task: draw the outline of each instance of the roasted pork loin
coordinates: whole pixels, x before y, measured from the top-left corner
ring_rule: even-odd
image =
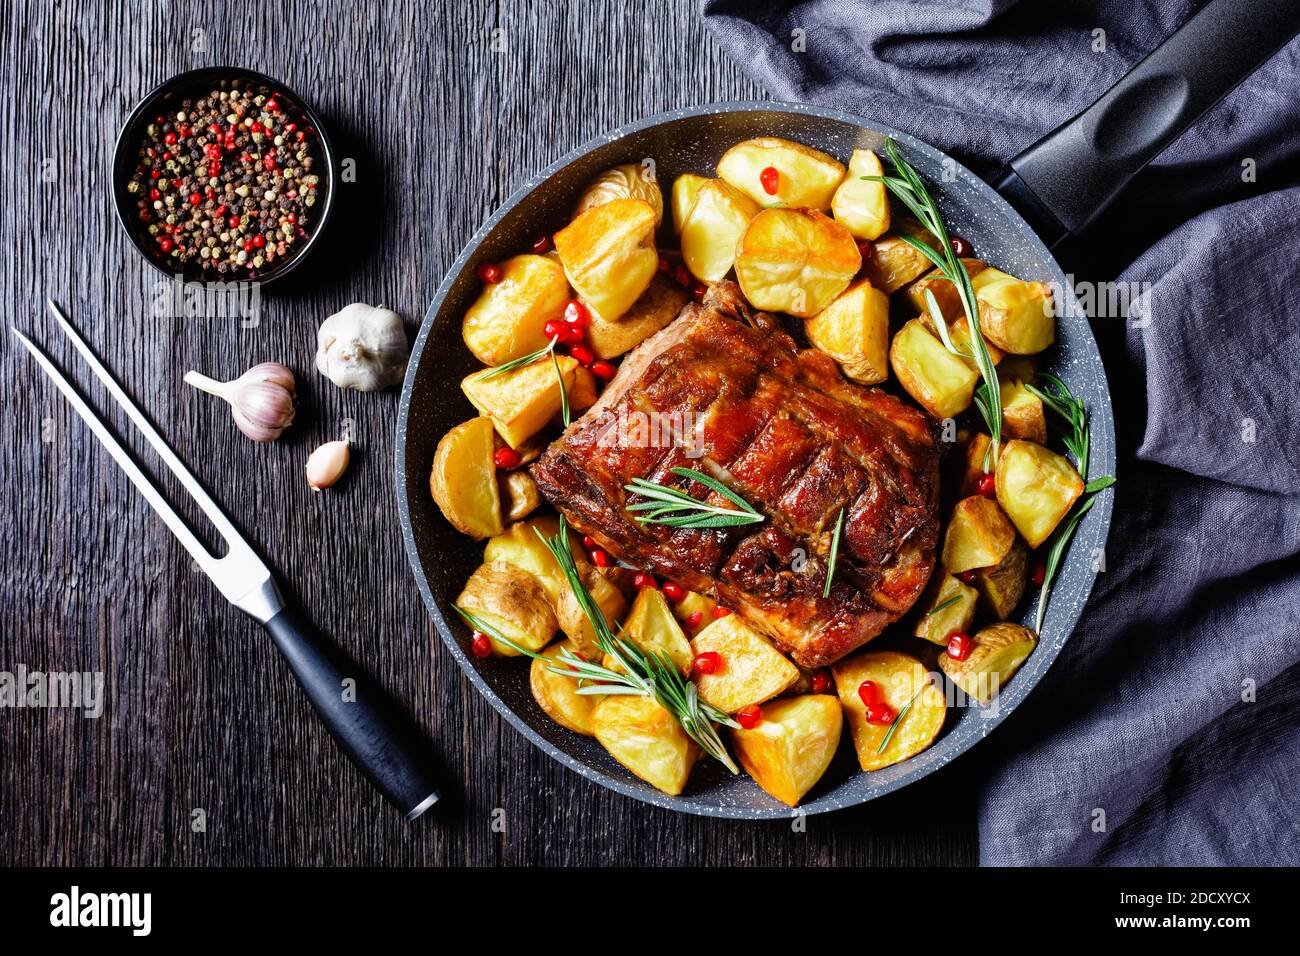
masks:
[[[630,353],[597,404],[567,429],[529,469],[544,494],[580,533],[591,536],[615,557],[710,596],[741,614],[806,668],[826,666],[869,641],[911,607],[931,576],[938,529],[938,451],[933,423],[927,416],[884,392],[845,381],[828,355],[799,348],[771,317],[750,310],[734,282],[712,285],[702,304],[688,304],[678,319]],[[673,466],[704,470],[725,483],[768,516],[763,523],[709,530],[671,528],[638,522],[624,507],[641,499],[624,488],[636,477],[672,486],[726,507],[730,502],[701,484],[673,475]],[[842,509],[843,527],[829,597],[823,597],[833,533]]]

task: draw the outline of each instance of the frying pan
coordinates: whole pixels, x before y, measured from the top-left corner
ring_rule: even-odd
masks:
[[[470,634],[450,605],[482,557],[482,547],[461,536],[440,515],[429,496],[428,477],[435,446],[447,429],[476,414],[460,394],[459,380],[480,367],[460,340],[460,319],[481,289],[474,269],[518,253],[530,238],[562,226],[586,182],[609,167],[653,157],[660,182],[666,185],[682,172],[708,173],[726,148],[749,137],[786,137],[845,159],[855,147],[882,151],[887,136],[928,183],[951,230],[969,239],[978,256],[1015,275],[1052,283],[1059,314],[1056,347],[1048,363],[1088,408],[1092,433],[1091,477],[1115,473],[1116,452],[1110,395],[1102,363],[1085,315],[1048,247],[1067,235],[1082,231],[1152,157],[1300,29],[1300,5],[1272,0],[1213,0],[1096,103],[1014,160],[996,189],[935,148],[878,121],[835,110],[788,103],[736,102],[679,110],[635,122],[579,147],[530,179],[483,224],[450,268],[425,316],[404,383],[396,449],[396,478],[406,550],[419,587],[448,652],[497,711],[538,747],[579,774],[622,794],[676,810],[712,816],[753,819],[787,817],[791,814],[744,775],[733,776],[714,760],[701,759],[683,796],[668,797],[624,770],[593,740],[565,730],[543,714],[530,695],[527,666],[517,660],[475,659],[466,653]],[[935,744],[914,758],[873,773],[859,772],[850,747],[845,746],[798,812],[811,815],[862,803],[922,779],[982,740],[1024,700],[1054,661],[1082,612],[1094,581],[1093,557],[1106,543],[1114,492],[1105,490],[1076,532],[1052,592],[1039,646],[991,707],[950,709],[948,722]],[[670,225],[660,239],[673,246]]]

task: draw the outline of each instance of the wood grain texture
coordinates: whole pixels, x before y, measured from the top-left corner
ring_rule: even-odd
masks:
[[[575,4],[218,2],[28,2],[0,5],[6,67],[0,190],[0,292],[6,317],[46,346],[156,476],[157,464],[42,311],[43,296],[57,299],[326,633],[364,663],[432,735],[446,760],[447,800],[413,826],[401,821],[337,752],[260,630],[221,599],[10,335],[0,336],[7,425],[0,432],[4,532],[0,669],[103,670],[108,706],[98,721],[68,710],[0,710],[0,862],[11,864],[762,864],[857,865],[974,862],[973,757],[862,809],[806,820],[806,829],[698,819],[652,809],[600,789],[550,761],[495,715],[442,651],[409,574],[399,534],[392,461],[398,394],[340,393],[312,368],[317,323],[349,301],[382,302],[403,312],[413,333],[448,264],[481,221],[531,172],[611,127],[683,104],[764,96],[711,44],[692,5],[661,0]],[[107,179],[118,126],[140,96],[176,71],[222,63],[254,67],[281,79],[315,105],[332,130],[340,156],[357,161],[357,183],[343,184],[327,243],[299,273],[266,291],[256,328],[233,319],[157,317],[152,307],[160,278],[138,257],[113,217]],[[302,404],[297,425],[275,446],[254,446],[235,431],[224,404],[180,384],[189,367],[225,379],[262,360],[284,361],[298,372]],[[357,453],[345,484],[325,494],[309,493],[301,474],[308,451],[336,434],[351,419]],[[198,513],[168,474],[160,484],[196,526]],[[207,832],[191,832],[194,809],[206,811]]]

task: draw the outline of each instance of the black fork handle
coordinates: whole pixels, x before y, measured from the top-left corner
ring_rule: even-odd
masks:
[[[341,652],[325,641],[299,613],[286,606],[263,624],[338,745],[383,795],[412,821],[439,800],[430,749],[410,719],[403,714],[375,682]]]
[[[1300,2],[1296,0],[1212,0],[1088,108],[1011,160],[997,187],[1050,247],[1068,235],[1081,233],[1115,199],[1136,174],[1182,132],[1300,31]]]

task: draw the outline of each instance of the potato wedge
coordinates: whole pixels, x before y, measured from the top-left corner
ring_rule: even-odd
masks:
[[[861,652],[832,666],[838,696],[847,720],[861,768],[865,771],[878,770],[911,757],[928,747],[937,736],[944,723],[946,708],[943,692],[935,685],[935,679],[915,657],[894,651]],[[882,700],[889,705],[900,722],[882,752],[881,746],[892,725],[867,723],[866,708],[858,691],[862,683],[869,680],[876,684],[881,693]]]
[[[1034,354],[1047,348],[1055,341],[1055,320],[1050,287],[1041,282],[1027,282],[990,267],[972,278],[980,313],[980,326],[986,338],[1007,352],[1015,354]]]
[[[759,205],[735,188],[720,180],[705,182],[698,190],[691,210],[681,229],[681,250],[683,261],[692,275],[706,283],[716,283],[730,272],[734,263],[738,243],[748,224],[759,211]]]
[[[997,501],[1030,547],[1035,549],[1046,540],[1083,492],[1084,482],[1069,460],[1037,443],[1023,440],[1013,440],[1004,445],[999,456],[996,472]]]
[[[588,368],[580,367],[573,370],[573,381],[567,393],[572,418],[578,413],[585,410],[595,403],[598,397],[598,388],[597,381],[593,373]]]
[[[700,675],[697,680],[699,695],[706,702],[729,714],[734,713],[751,704],[757,704],[777,695],[799,679],[799,670],[774,647],[768,639],[749,626],[735,613],[712,622],[697,634],[691,643],[693,657],[707,651],[717,652],[722,660],[722,667],[714,673]]]
[[[836,190],[832,199],[831,206],[833,217],[848,229],[857,239],[875,240],[889,229],[890,213],[887,189],[882,182],[862,180],[862,176],[883,176],[883,170],[879,157],[871,150],[855,149],[850,158],[847,175]]]
[[[953,575],[938,569],[918,605],[919,614],[913,632],[914,636],[946,647],[950,635],[955,631],[968,632],[974,619],[979,596],[976,589],[963,583]]]
[[[841,736],[844,719],[838,699],[830,694],[787,698],[765,704],[760,724],[752,729],[733,730],[732,739],[737,759],[760,787],[781,802],[794,807],[822,776],[834,757]]]
[[[493,423],[488,417],[477,417],[454,427],[441,439],[436,449],[430,475],[430,493],[445,518],[458,530],[478,540],[502,533],[502,523],[500,497],[494,460]]]
[[[611,167],[587,184],[575,205],[571,218],[576,218],[586,211],[618,199],[644,200],[654,210],[656,227],[662,222],[664,211],[663,196],[655,176],[653,163],[632,163]]]
[[[864,275],[871,281],[874,287],[891,294],[922,276],[932,268],[930,260],[901,238],[900,234],[912,235],[933,246],[933,240],[918,222],[910,218],[894,224],[894,232],[883,236],[873,242],[870,253],[865,257],[863,264]]]
[[[501,277],[499,281],[485,284],[481,293],[465,314],[462,326],[463,339],[470,352],[485,365],[496,366],[523,356],[546,346],[549,341],[543,331],[546,322],[561,318],[569,296],[569,287],[561,264],[549,258],[536,255],[518,255],[500,263]]]
[[[560,628],[572,642],[580,655],[592,660],[601,660],[603,654],[597,643],[594,625],[583,610],[571,588],[565,581],[554,606]],[[627,609],[627,602],[621,590],[597,568],[582,560],[578,565],[579,576],[597,609],[603,614],[606,622],[612,629]]]
[[[487,542],[484,555],[485,562],[509,564],[529,574],[538,581],[554,608],[568,586],[560,567],[539,536],[543,535],[549,539],[558,534],[559,526],[558,519],[550,515],[540,515],[513,524]],[[575,550],[575,558],[580,566],[585,562]]]
[[[592,714],[596,705],[604,699],[604,695],[583,695],[577,693],[578,682],[573,678],[553,673],[544,660],[532,659],[530,670],[530,688],[534,698],[543,711],[561,726],[586,736],[594,736]],[[551,645],[541,652],[548,659],[555,662],[554,666],[564,666],[557,661],[559,652],[566,649],[576,654],[576,650],[569,641],[561,641]]]
[[[642,295],[617,322],[608,322],[593,314],[587,333],[587,341],[596,357],[602,359],[612,359],[629,351],[651,335],[668,325],[691,300],[690,293],[666,275],[658,273]]]
[[[1012,616],[1021,600],[1029,577],[1029,551],[1018,537],[998,565],[976,569],[973,583],[984,604],[998,620],[1005,620]]]
[[[591,718],[593,735],[617,761],[638,777],[669,795],[679,795],[685,787],[691,770],[699,754],[699,748],[684,731],[675,717],[658,703],[646,697],[621,695],[604,697],[594,709]]]
[[[710,180],[706,177],[687,173],[679,176],[674,180],[672,191],[672,212],[674,231],[680,235],[684,224],[691,211],[700,188]]]
[[[841,225],[813,209],[774,208],[762,210],[748,223],[736,251],[735,266],[737,278],[746,297],[755,308],[783,312],[802,318],[811,318],[827,307],[846,289],[861,265],[861,256],[852,235]]]
[[[557,620],[544,590],[531,575],[511,565],[503,563],[485,563],[478,567],[467,582],[455,603],[497,629],[501,634],[528,650],[538,651],[551,641],[558,626]],[[492,638],[492,653],[504,657],[520,656],[518,651]]]
[[[889,323],[889,300],[887,295],[871,286],[869,280],[864,279],[853,283],[824,310],[805,322],[805,332],[811,344],[835,359],[846,377],[863,384],[874,384],[885,381],[888,377]]]
[[[960,500],[955,507],[946,530],[941,559],[942,567],[950,573],[957,574],[971,569],[995,566],[1004,558],[1015,542],[1015,529],[995,500],[975,495]]]
[[[959,499],[979,494],[979,483],[984,474],[984,462],[991,444],[991,437],[981,432],[975,432],[964,446],[962,453],[962,475],[957,497]],[[991,472],[996,466],[996,455],[989,455]]]
[[[690,673],[693,660],[692,648],[671,610],[662,592],[654,588],[643,588],[637,594],[630,611],[623,623],[622,636],[646,653],[656,656],[666,654],[684,676]],[[606,657],[605,666],[610,667],[613,663],[611,658]]]
[[[967,694],[985,704],[992,700],[1037,646],[1037,637],[1032,630],[1018,624],[1002,622],[984,627],[973,636],[973,648],[966,660],[958,661],[945,654],[940,656],[939,665],[942,671]]]
[[[824,212],[829,210],[837,188],[845,176],[845,167],[834,157],[796,142],[774,137],[761,137],[737,143],[722,156],[717,165],[718,176],[762,206],[768,206],[779,203],[787,207],[806,207]],[[762,172],[769,167],[777,171],[776,192],[770,193],[763,185]]]
[[[709,596],[688,590],[683,599],[670,605],[674,616],[682,627],[687,637],[692,638],[714,621],[713,613],[717,605]]]
[[[527,472],[522,470],[515,470],[506,473],[501,483],[504,488],[505,505],[506,511],[505,517],[510,521],[519,521],[534,511],[542,503],[539,489],[535,482]]]
[[[468,375],[461,383],[462,391],[480,413],[490,418],[497,432],[508,445],[517,448],[542,429],[561,409],[561,395],[559,381],[552,358],[545,356],[531,363],[497,374],[488,369]],[[571,356],[557,354],[556,359],[567,390],[572,391],[580,366]]]
[[[980,375],[966,362],[947,350],[939,339],[927,329],[921,319],[913,319],[905,324],[894,336],[890,348],[890,364],[900,384],[925,410],[938,419],[952,418],[970,405]]]
[[[941,313],[950,325],[960,318],[964,319],[965,315],[956,286],[935,267],[907,287],[904,295],[918,313],[925,314],[929,312],[926,291],[931,292],[939,305]],[[960,259],[970,276],[974,277],[988,267],[984,262],[971,258]]]
[[[1003,378],[999,374],[1001,402],[1003,411],[1003,439],[1023,439],[1041,444],[1047,441],[1047,426],[1044,406],[1041,400],[1028,389],[1023,382]]]
[[[585,211],[554,236],[554,244],[568,280],[583,302],[607,321],[617,321],[645,290],[657,271],[659,258],[654,245],[655,213],[650,204],[641,199],[616,199]]]

